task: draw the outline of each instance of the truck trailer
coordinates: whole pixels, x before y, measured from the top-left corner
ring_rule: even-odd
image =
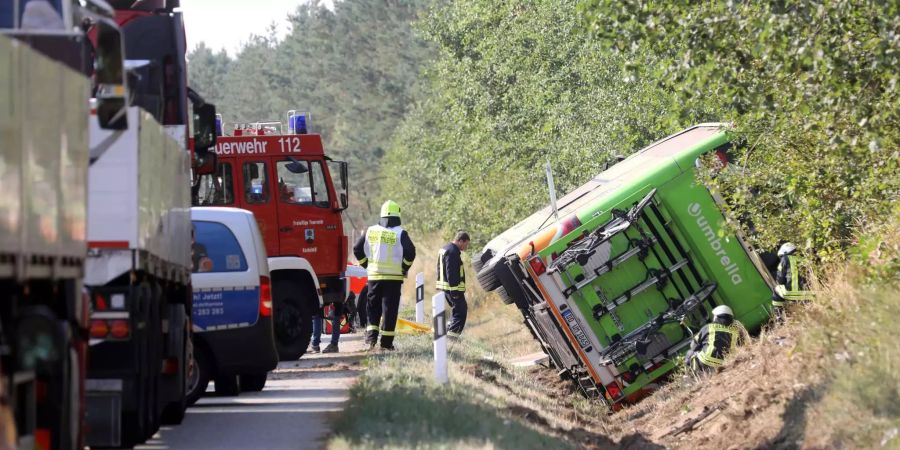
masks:
[[[0,407],[0,448],[83,449],[84,382],[87,358],[89,307],[82,285],[86,250],[87,180],[89,161],[88,123],[92,88],[104,87],[107,91],[94,105],[102,112],[116,111],[123,100],[119,88],[123,85],[121,35],[106,6],[95,2],[57,1],[26,9],[24,0],[0,3],[0,186],[4,187],[0,202],[0,384],[5,400]],[[82,23],[92,23],[100,40],[92,47]],[[96,126],[111,127],[108,114]]]
[[[681,357],[691,343],[691,329],[698,329],[711,318],[710,311],[717,305],[728,305],[734,310],[736,319],[753,332],[769,319],[773,281],[761,258],[734,227],[726,225],[722,200],[697,179],[697,171],[707,159],[726,166],[733,145],[726,124],[700,124],[652,144],[601,173],[559,200],[557,217],[550,205],[493,239],[475,259],[479,281],[486,290],[499,290],[503,300],[520,308],[526,324],[562,375],[574,381],[585,396],[605,400],[613,409],[642,398],[679,365]]]
[[[87,386],[88,445],[96,446],[134,446],[152,436],[162,423],[179,424],[183,419],[187,405],[186,393],[191,377],[193,354],[191,323],[192,291],[191,285],[190,154],[187,149],[188,119],[194,118],[195,141],[202,149],[214,145],[214,108],[192,94],[187,85],[185,31],[177,1],[112,1],[115,21],[121,29],[127,75],[127,100],[120,113],[113,117],[117,130],[107,130],[97,125],[106,118],[99,109],[92,115],[88,130],[91,148],[88,188],[87,238],[88,246],[84,282],[91,302],[90,345]]]

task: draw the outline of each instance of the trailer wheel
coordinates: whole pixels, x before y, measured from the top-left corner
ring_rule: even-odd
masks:
[[[240,390],[246,392],[258,392],[263,390],[267,380],[268,372],[262,372],[264,373],[248,374],[241,374],[239,378],[240,384]]]
[[[218,396],[238,396],[240,392],[240,387],[237,375],[220,375],[215,378],[215,391]]]
[[[212,362],[205,349],[198,345],[194,347],[193,358],[193,370],[190,371],[186,390],[186,400],[188,405],[193,405],[205,392],[208,386],[211,376],[212,366]]]
[[[183,422],[188,404],[187,393],[186,391],[183,396],[177,401],[168,403],[163,410],[161,420],[164,425],[178,425]],[[178,379],[186,385],[188,368],[187,352],[187,343],[189,338],[185,332],[184,337],[185,346],[181,359],[184,369]]]
[[[277,351],[281,361],[291,361],[299,359],[306,351],[311,339],[313,307],[310,303],[317,303],[318,298],[313,287],[305,285],[289,279],[280,279],[273,282],[273,303],[274,327]]]
[[[477,278],[483,289],[487,291],[492,291],[496,289],[501,286],[500,280],[495,273],[495,269],[496,263],[492,265],[486,265],[482,270],[477,273]]]

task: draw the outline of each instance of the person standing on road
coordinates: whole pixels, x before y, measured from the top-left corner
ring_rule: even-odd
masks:
[[[399,309],[401,286],[404,279],[415,258],[416,251],[413,243],[401,225],[400,205],[389,199],[382,205],[379,223],[368,228],[365,234],[354,244],[354,254],[362,267],[367,269],[368,281],[366,341],[370,350],[374,348],[381,334],[381,349],[394,350],[393,343]]]
[[[733,351],[742,335],[740,322],[735,321],[731,308],[725,305],[720,305],[713,309],[712,313],[714,317],[712,322],[703,326],[694,337],[692,346],[685,356],[685,365],[696,375],[721,367],[727,354]]]
[[[439,252],[437,264],[437,275],[436,288],[444,292],[447,300],[452,309],[452,319],[448,329],[448,335],[458,337],[462,332],[466,322],[467,314],[467,302],[464,295],[466,289],[464,269],[460,252],[466,251],[470,241],[470,237],[467,232],[461,230],[457,232],[453,240],[443,247]]]
[[[331,315],[325,318],[324,308],[319,311],[318,315],[313,317],[313,331],[311,347],[313,352],[320,352],[321,336],[324,330],[324,320],[328,318],[331,322],[331,338],[330,342],[325,348],[321,350],[321,353],[337,353],[339,350],[338,346],[341,332],[340,318],[343,310],[343,305],[340,301],[331,305]]]

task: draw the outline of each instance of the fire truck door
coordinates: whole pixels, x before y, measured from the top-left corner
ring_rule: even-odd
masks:
[[[279,189],[278,201],[279,231],[280,245],[283,253],[296,254],[309,260],[319,275],[336,274],[342,272],[343,267],[331,267],[338,263],[345,263],[339,258],[340,246],[340,214],[335,211],[332,203],[333,191],[321,161],[309,160],[279,161],[276,165]]]
[[[267,253],[270,257],[280,255],[278,217],[275,197],[276,195],[270,164],[264,161],[243,161],[241,165],[237,196],[242,207],[253,212],[255,216],[265,243]]]

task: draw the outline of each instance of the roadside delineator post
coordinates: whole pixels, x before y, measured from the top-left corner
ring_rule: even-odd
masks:
[[[415,294],[416,298],[415,313],[415,321],[418,323],[425,323],[424,312],[424,272],[419,272],[416,276],[416,289]]]
[[[447,335],[445,305],[445,294],[440,291],[432,297],[433,315],[433,325],[434,335],[433,339],[435,370],[435,380],[440,384],[445,384],[449,381],[448,377],[447,356]]]

